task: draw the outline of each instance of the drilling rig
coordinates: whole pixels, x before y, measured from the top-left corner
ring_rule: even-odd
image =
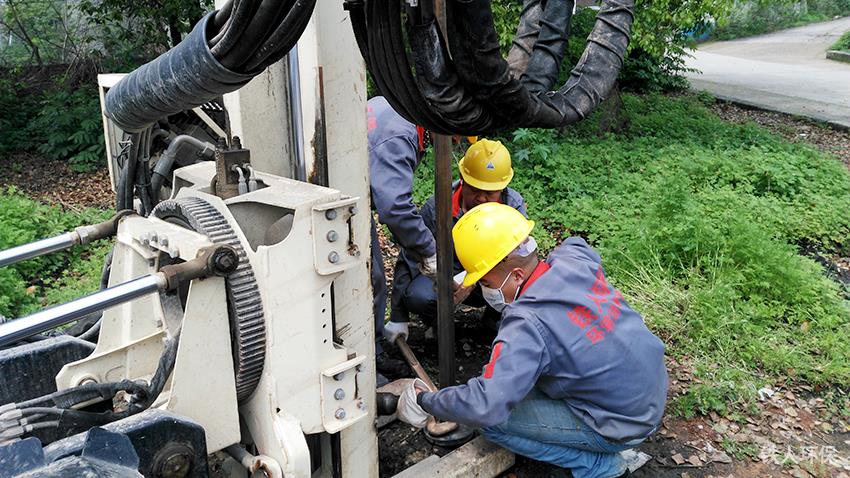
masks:
[[[305,0],[221,0],[174,49],[129,74],[99,76],[108,163],[118,211],[113,219],[0,252],[0,266],[105,239],[113,241],[100,292],[0,325],[0,476],[93,476],[206,477],[215,452],[227,452],[240,466],[228,476],[309,477],[378,477],[374,333],[369,279],[370,213],[365,104],[367,67],[380,93],[408,120],[440,134],[487,134],[517,127],[564,127],[585,117],[602,101],[616,79],[627,45],[634,7],[631,0],[603,1],[586,50],[565,85],[553,90],[561,67],[574,1],[526,0],[515,41],[507,60],[500,55],[489,1]],[[72,322],[84,325],[77,333],[46,336],[41,334]],[[437,162],[446,167],[451,160],[438,152]],[[448,282],[450,267],[439,267]]]

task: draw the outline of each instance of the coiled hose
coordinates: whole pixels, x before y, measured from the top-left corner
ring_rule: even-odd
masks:
[[[312,13],[316,0],[234,0],[223,9],[206,15],[182,42],[164,54],[129,74],[107,92],[105,104],[106,115],[124,131],[130,133],[140,133],[163,117],[202,105],[224,94],[238,89],[264,70],[269,65],[281,59],[292,47],[303,32]]]
[[[613,86],[623,62],[633,18],[634,0],[605,0],[599,12],[585,51],[565,85],[550,92],[558,76],[564,53],[574,4],[573,0],[526,0],[509,61],[502,58],[489,0],[461,0],[446,3],[447,32],[441,32],[434,18],[432,0],[421,0],[417,7],[401,6],[397,0],[350,0],[347,5],[361,51],[368,51],[367,64],[378,88],[396,110],[410,121],[443,134],[485,134],[516,127],[562,127],[584,118],[598,105]]]

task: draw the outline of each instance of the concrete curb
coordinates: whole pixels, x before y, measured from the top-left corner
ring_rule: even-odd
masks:
[[[734,91],[734,87],[693,78],[689,78],[691,85],[691,90],[695,92],[706,91],[712,95],[716,100],[732,103],[746,108],[780,113],[792,116],[802,117],[825,124],[830,127],[839,131],[850,132],[850,121],[831,115],[827,115],[813,109],[807,108],[802,109],[789,107],[789,102],[795,99],[764,92],[758,92],[766,97],[774,97],[772,102],[756,99],[745,99]],[[775,101],[779,99],[784,101]]]
[[[826,58],[830,60],[838,61],[848,63],[850,63],[850,52],[841,51],[837,50],[828,50],[826,53]]]

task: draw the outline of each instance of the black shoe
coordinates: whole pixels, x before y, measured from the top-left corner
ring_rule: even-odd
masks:
[[[376,367],[378,372],[392,379],[401,378],[409,375],[410,371],[406,362],[389,357],[385,352],[383,352],[376,356]]]

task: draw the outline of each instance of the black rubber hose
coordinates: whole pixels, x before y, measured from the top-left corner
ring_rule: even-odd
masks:
[[[264,0],[260,5],[251,23],[242,36],[239,43],[224,56],[219,57],[221,62],[232,69],[241,70],[247,64],[254,54],[264,43],[269,35],[273,32],[273,28],[285,19],[286,13],[291,10],[294,0]]]
[[[539,22],[539,31],[525,72],[521,78],[522,84],[534,95],[548,91],[554,86],[558,79],[567,45],[574,4],[574,0],[548,1]]]
[[[250,24],[256,11],[260,4],[259,0],[235,0],[232,12],[229,19],[228,24],[221,39],[211,49],[212,55],[220,61],[222,65],[228,68],[234,67],[223,60],[233,47],[237,45],[242,35]]]
[[[455,66],[451,61],[435,20],[431,19],[427,24],[410,26],[410,34],[411,50],[419,53],[414,57],[417,76],[416,80],[423,94],[438,115],[453,124],[477,131],[491,129],[491,116],[465,90],[455,70]]]
[[[162,117],[199,106],[226,93],[239,89],[259,72],[238,73],[224,67],[212,54],[206,42],[206,27],[215,13],[210,13],[204,17],[181,43],[158,58],[134,71],[107,92],[105,104],[106,115],[124,131],[140,132]]]
[[[524,2],[516,32],[507,59],[508,64],[512,75],[516,78],[520,78],[525,71],[539,32],[540,20],[543,13],[543,7],[540,0],[525,0]]]
[[[269,65],[278,61],[289,52],[303,32],[309,22],[311,14],[316,4],[316,0],[295,0],[292,7],[274,31],[268,37],[264,43],[256,51],[249,61],[244,64],[244,68],[249,71],[261,71]]]

